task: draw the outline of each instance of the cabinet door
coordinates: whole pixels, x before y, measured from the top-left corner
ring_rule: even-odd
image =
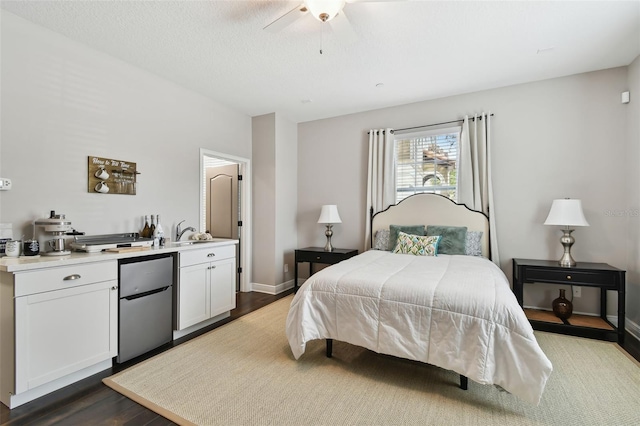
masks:
[[[210,318],[210,313],[209,298],[210,294],[209,277],[209,263],[205,263],[186,267],[179,268],[178,299],[178,330],[182,330],[193,325]]]
[[[117,305],[118,301],[117,280],[98,283],[18,297],[15,299],[16,361],[16,394],[23,392],[111,358],[117,355]]]
[[[227,312],[235,308],[235,273],[235,259],[231,258],[211,263],[211,293],[210,297],[211,311],[211,317]]]

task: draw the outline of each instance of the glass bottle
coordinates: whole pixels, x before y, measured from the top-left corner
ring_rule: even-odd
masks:
[[[156,229],[155,220],[155,215],[151,215],[151,223],[148,237],[153,237],[155,233],[155,227]]]
[[[145,224],[140,234],[140,236],[144,238],[148,238],[150,234],[149,220],[149,216],[147,215],[144,216],[145,222]]]
[[[160,215],[156,215],[156,224],[154,234],[153,236],[154,240],[157,238],[159,243],[159,245],[163,246],[164,244],[164,233],[160,220]]]

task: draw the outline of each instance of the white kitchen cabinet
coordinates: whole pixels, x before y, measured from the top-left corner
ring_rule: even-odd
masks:
[[[3,329],[2,368],[3,381],[0,398],[3,403],[11,408],[15,407],[77,380],[74,374],[90,375],[110,366],[112,357],[117,355],[118,300],[117,261],[109,261],[90,264],[51,268],[12,274],[2,273],[3,292],[9,292],[9,284],[13,289],[13,306],[9,305],[3,297],[3,308],[13,311],[13,327]],[[13,362],[5,362],[8,354]]]
[[[236,248],[234,243],[230,245],[184,251],[179,253],[179,265],[177,299],[177,330],[182,330],[235,309],[235,302]]]
[[[210,304],[209,300],[210,288],[210,263],[203,263],[180,268],[179,277],[178,318],[179,316],[178,329],[181,330],[210,318]]]
[[[210,275],[211,287],[209,301],[210,299],[210,314],[213,318],[218,315],[231,310],[235,308],[236,302],[235,292],[236,286],[236,261],[233,257],[211,263]]]

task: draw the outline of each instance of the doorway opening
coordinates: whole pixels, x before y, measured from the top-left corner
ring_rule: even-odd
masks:
[[[229,155],[200,148],[200,228],[209,232],[215,237],[236,239],[240,241],[237,246],[236,257],[237,274],[236,291],[247,292],[252,291],[250,278],[251,264],[251,222],[250,218],[251,206],[251,167],[249,159]]]

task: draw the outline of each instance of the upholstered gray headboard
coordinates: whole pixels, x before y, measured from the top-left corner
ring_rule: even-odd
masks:
[[[489,228],[489,219],[484,213],[472,210],[463,204],[458,204],[441,195],[424,193],[410,196],[395,205],[389,207],[385,210],[374,214],[372,218],[371,234],[373,238],[377,230],[388,229],[390,225],[421,225],[466,226],[468,231],[483,231],[482,241],[482,255],[490,259]]]

